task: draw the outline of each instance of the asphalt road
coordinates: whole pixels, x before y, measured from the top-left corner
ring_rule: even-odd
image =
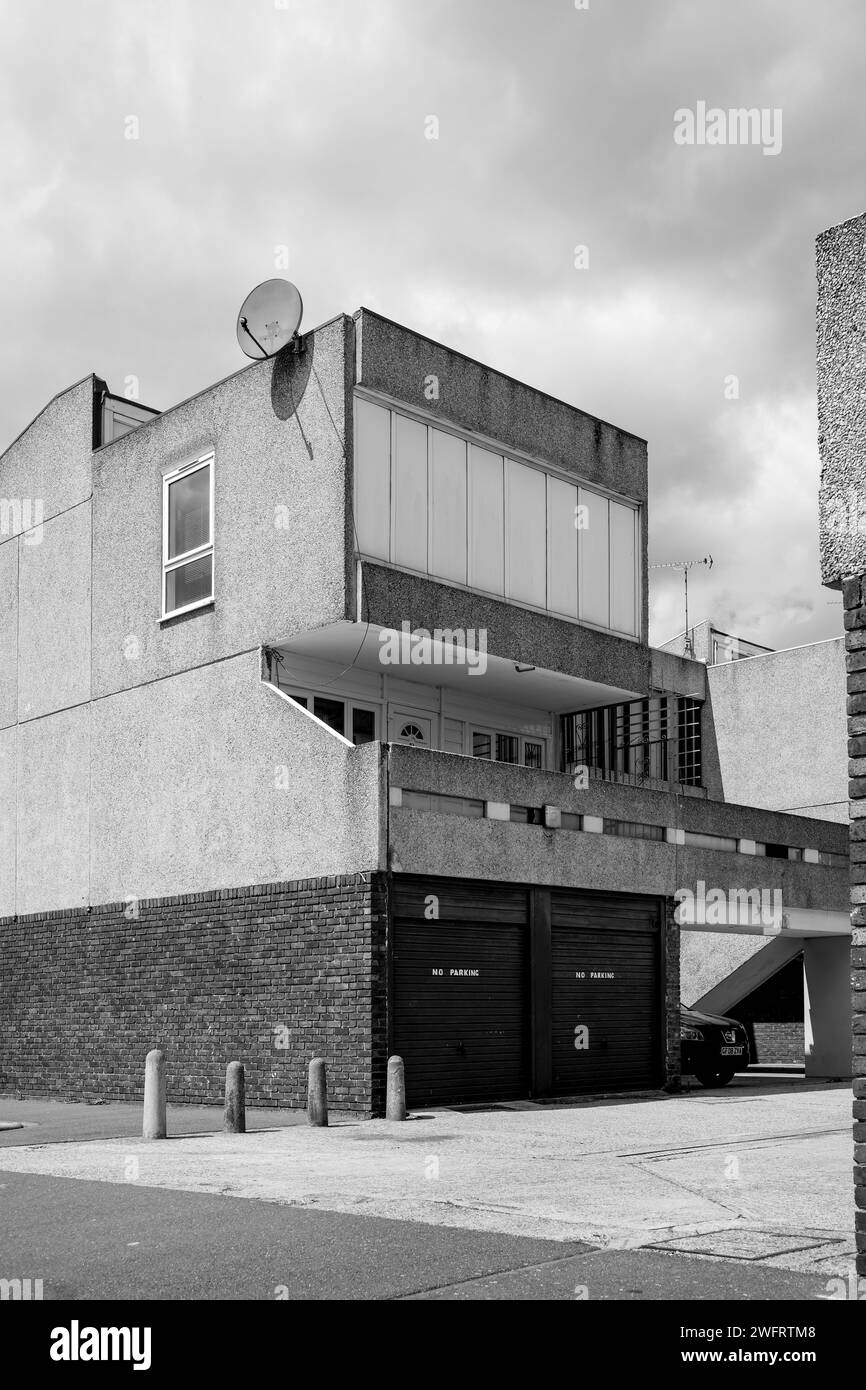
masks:
[[[595,1250],[583,1245],[374,1217],[363,1217],[224,1196],[6,1172],[0,1174],[0,1278],[42,1278],[45,1300],[238,1300],[315,1299],[362,1300],[429,1299],[466,1300],[813,1300],[827,1294],[825,1278],[740,1261],[709,1260],[644,1250]]]

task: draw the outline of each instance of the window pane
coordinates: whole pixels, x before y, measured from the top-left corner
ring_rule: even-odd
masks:
[[[431,465],[432,510],[431,515],[432,546],[429,567],[430,573],[465,584],[467,580],[467,482],[466,445],[464,441],[434,428],[431,433],[432,446]]]
[[[580,618],[607,628],[610,620],[609,563],[609,512],[608,499],[585,489],[579,488],[579,503],[587,509],[584,528],[578,532],[579,562],[579,602]]]
[[[488,759],[492,758],[492,739],[491,735],[481,732],[473,731],[473,756]]]
[[[342,701],[329,699],[321,697],[314,697],[313,714],[340,734],[344,734],[345,722],[345,707]]]
[[[470,528],[469,545],[469,586],[497,594],[504,594],[504,523],[503,458],[477,446],[469,445]]]
[[[546,555],[546,482],[544,473],[506,458],[507,534],[507,597],[544,607],[546,603],[547,560]]]
[[[396,564],[422,572],[427,572],[427,493],[428,485],[427,462],[427,426],[397,413],[395,417],[394,449],[392,463],[392,484],[395,514],[395,534],[393,542],[393,559]]]
[[[210,466],[206,466],[170,484],[168,491],[168,560],[173,559],[210,542]]]
[[[634,510],[611,501],[609,514],[611,562],[610,625],[614,630],[632,635],[637,635],[636,595],[636,515]]]
[[[524,746],[524,763],[526,767],[541,769],[543,765],[543,745],[539,743],[526,740]]]
[[[375,715],[373,711],[355,708],[352,717],[352,740],[355,745],[361,745],[375,741]]]
[[[359,547],[362,552],[385,560],[389,560],[390,512],[390,473],[391,419],[390,411],[362,399],[356,399],[355,463],[356,469],[356,519]]]
[[[517,736],[503,735],[497,735],[497,753],[496,757],[498,761],[515,764],[519,763],[519,740]]]
[[[212,573],[213,559],[212,555],[205,555],[166,573],[166,614],[204,599],[212,598]]]
[[[578,544],[577,515],[578,492],[577,487],[549,476],[548,481],[548,533],[549,579],[548,607],[555,612],[574,618],[578,617]]]

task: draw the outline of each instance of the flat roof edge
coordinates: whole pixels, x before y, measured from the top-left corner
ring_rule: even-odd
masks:
[[[602,418],[515,377],[431,337],[427,334],[420,332],[365,306],[360,306],[352,316],[356,323],[364,313],[416,338],[421,339],[437,348],[496,375],[565,409],[635,440],[648,448],[648,439]]]

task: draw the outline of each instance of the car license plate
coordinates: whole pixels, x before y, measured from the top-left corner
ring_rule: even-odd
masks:
[[[722,1056],[741,1056],[743,1052],[743,1047],[723,1046],[720,1051]]]

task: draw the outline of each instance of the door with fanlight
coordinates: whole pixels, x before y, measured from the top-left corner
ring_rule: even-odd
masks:
[[[431,715],[418,713],[408,709],[391,706],[389,710],[389,742],[410,746],[430,748],[432,744],[432,736],[433,720]]]

